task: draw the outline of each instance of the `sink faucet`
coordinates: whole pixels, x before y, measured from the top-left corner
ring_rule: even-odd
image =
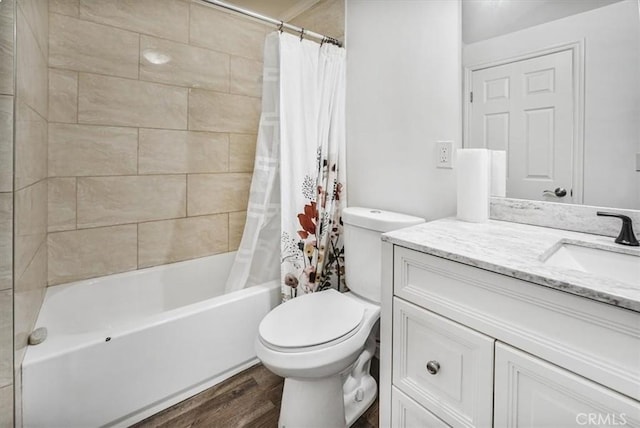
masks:
[[[616,217],[622,219],[622,227],[618,237],[615,240],[616,243],[624,245],[633,246],[638,246],[640,245],[638,241],[635,236],[632,225],[632,221],[630,217],[624,215],[608,212],[604,212],[598,211],[597,214],[599,216]]]

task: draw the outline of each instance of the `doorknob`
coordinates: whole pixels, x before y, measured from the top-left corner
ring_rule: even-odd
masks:
[[[567,192],[564,188],[559,187],[552,191],[550,190],[544,190],[543,193],[545,195],[557,197],[562,197],[566,196]]]

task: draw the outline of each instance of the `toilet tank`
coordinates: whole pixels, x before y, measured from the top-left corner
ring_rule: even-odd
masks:
[[[360,207],[348,207],[343,210],[342,217],[344,228],[345,270],[345,280],[348,287],[355,294],[379,304],[381,292],[381,234],[390,231],[422,223],[426,220],[421,218],[392,212]]]

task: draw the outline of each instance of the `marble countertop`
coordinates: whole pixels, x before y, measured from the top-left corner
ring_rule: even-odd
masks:
[[[508,222],[492,220],[486,223],[470,223],[451,218],[446,218],[383,234],[382,240],[397,245],[534,283],[635,311],[640,312],[640,283],[634,285],[580,271],[546,265],[544,261],[553,250],[563,243],[578,243],[583,246],[605,249],[640,256],[640,247],[628,247],[614,243],[614,238]]]

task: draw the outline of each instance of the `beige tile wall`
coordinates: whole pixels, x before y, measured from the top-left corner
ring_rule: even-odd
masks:
[[[218,9],[185,0],[50,0],[49,36],[48,215],[48,281],[51,285],[236,250],[242,233],[252,171],[260,109],[263,40],[272,28]],[[40,170],[34,165],[28,176],[37,176]]]
[[[13,285],[12,264],[13,260],[12,233],[13,207],[12,200],[14,195],[10,192],[2,192],[0,196],[0,427],[12,427],[13,415],[13,384],[14,368],[13,323]]]
[[[14,37],[15,5],[15,0],[5,0],[0,7],[0,94],[3,94],[14,95]]]
[[[14,97],[10,95],[0,95],[0,192],[12,192],[13,188],[13,107]],[[1,53],[0,60],[2,60]]]
[[[13,361],[14,357],[13,334],[13,175],[13,127],[14,113],[13,109],[14,99],[14,64],[15,44],[14,40],[15,18],[15,0],[7,0],[0,3],[0,427],[13,427],[14,415],[14,370]]]
[[[9,192],[0,193],[0,290],[7,290],[12,288],[13,284],[13,242],[13,194]]]
[[[137,224],[75,230],[64,232],[50,233],[48,238],[49,256],[49,281],[55,283],[62,283],[72,281],[79,278],[95,276],[97,272],[101,275],[133,270],[137,269]]]
[[[13,392],[13,384],[8,385],[0,388],[0,426],[5,427],[13,427],[14,423]]]
[[[13,288],[13,332],[10,336],[14,345],[7,348],[13,350],[11,370],[15,388],[3,388],[0,401],[1,413],[5,415],[3,400],[9,396],[15,403],[15,425],[21,427],[21,409],[20,372],[28,336],[32,329],[38,314],[47,284],[47,219],[48,203],[47,172],[48,92],[48,58],[49,54],[48,31],[49,21],[47,1],[29,0],[17,0],[0,3],[0,16],[5,17],[1,10],[7,4],[14,4],[15,30],[15,77],[12,85],[15,89],[14,111],[7,107],[6,100],[0,96],[0,120],[4,122],[9,111],[13,116],[14,139],[0,135],[0,154],[13,154],[13,176],[4,173],[0,174],[0,191],[13,190],[13,205],[5,199],[12,193],[0,194],[0,256],[3,260],[0,266],[0,282],[3,286],[9,282]],[[13,247],[5,245],[3,241],[8,236],[13,236]],[[6,298],[6,294],[0,300],[0,313],[4,313]],[[0,61],[0,76],[5,71],[5,58]],[[13,221],[7,223],[4,216],[13,211]],[[6,336],[2,335],[0,348],[5,349]],[[0,34],[0,51],[6,51],[3,45],[4,41]],[[0,87],[5,89],[4,77],[0,77]],[[2,160],[0,166],[3,170],[9,161]],[[13,267],[4,264],[13,262]],[[1,33],[5,30],[3,21]],[[0,379],[7,379],[1,374]]]

